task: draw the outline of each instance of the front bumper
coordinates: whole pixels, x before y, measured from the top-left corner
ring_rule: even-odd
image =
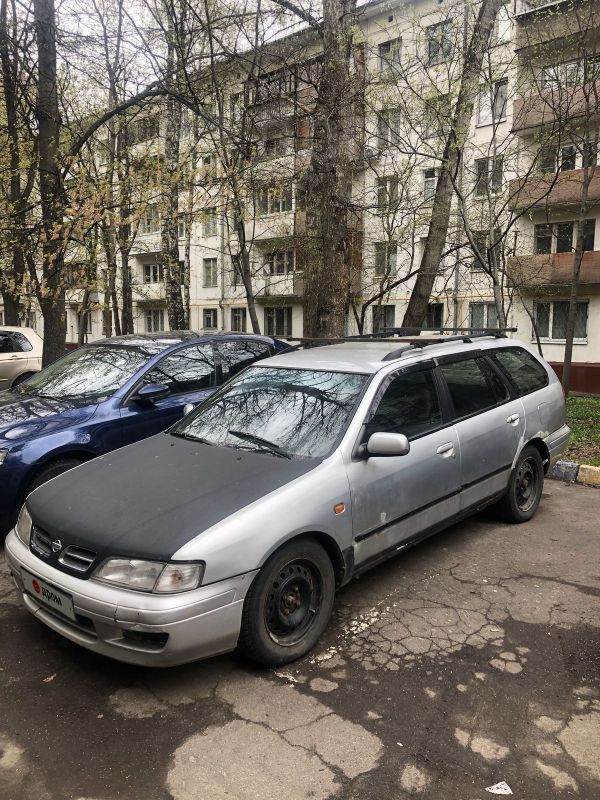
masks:
[[[72,641],[100,654],[122,661],[143,666],[172,666],[217,655],[235,649],[239,635],[244,597],[257,571],[250,572],[190,591],[172,595],[156,595],[122,589],[92,580],[84,580],[66,574],[47,564],[32,553],[18,538],[13,529],[6,540],[6,555],[10,570],[26,608],[49,627]],[[76,622],[46,607],[25,591],[21,575],[22,568],[72,596]]]
[[[547,471],[549,472],[566,448],[568,444],[571,432],[570,428],[565,424],[545,438],[544,441],[548,449],[550,457]]]

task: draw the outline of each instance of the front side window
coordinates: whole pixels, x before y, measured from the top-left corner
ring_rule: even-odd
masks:
[[[24,394],[57,399],[78,399],[95,400],[111,396],[129,380],[148,361],[148,354],[141,348],[127,346],[93,345],[80,348],[70,353],[34,375],[18,389]]]
[[[509,379],[521,396],[545,387],[548,383],[548,376],[544,367],[529,353],[521,348],[512,348],[505,350],[501,350],[494,353],[492,357]]]
[[[441,409],[432,370],[428,369],[409,373],[395,377],[386,389],[381,401],[368,420],[366,425],[365,442],[374,432],[387,432],[403,434],[410,438],[422,435],[439,427],[442,423]]]
[[[12,353],[19,351],[12,337],[4,333],[0,332],[0,354]]]
[[[212,346],[209,344],[187,347],[170,354],[164,358],[148,372],[145,378],[145,382],[150,383],[164,384],[168,386],[172,394],[200,390],[213,387],[216,383],[214,359]]]
[[[479,359],[469,358],[459,361],[441,365],[440,369],[448,387],[456,418],[462,418],[483,411],[496,405],[497,401],[493,383]]]
[[[252,340],[244,341],[239,341],[218,342],[218,348],[222,363],[230,376],[233,376],[252,363],[260,359],[269,357],[270,353],[270,349],[267,343]]]
[[[230,382],[199,408],[196,413],[188,416],[171,431],[173,435],[200,439],[209,444],[267,453],[273,456],[311,458],[322,458],[330,452],[341,435],[369,377],[362,374],[252,366]]]

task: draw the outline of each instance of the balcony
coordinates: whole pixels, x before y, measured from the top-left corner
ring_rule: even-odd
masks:
[[[592,119],[600,116],[600,108],[597,101],[600,91],[600,81],[595,84],[558,90],[549,90],[519,98],[515,98],[513,105],[513,121],[512,132],[521,133],[527,132],[532,133],[537,129],[543,126],[559,123],[563,125],[568,121],[570,122],[585,118]]]
[[[515,43],[517,51],[527,56],[534,50],[546,49],[550,45],[566,44],[600,26],[600,12],[594,0],[566,0],[551,3],[542,1],[534,7],[515,15],[515,19],[518,24]]]
[[[304,293],[304,276],[302,271],[295,271],[292,273],[266,276],[262,279],[257,279],[257,285],[258,291],[256,295],[256,302],[267,305],[286,305],[292,303],[301,303]]]
[[[163,282],[153,283],[142,283],[134,282],[132,285],[132,290],[133,300],[138,303],[153,303],[165,301],[166,297],[165,286]]]
[[[249,110],[253,115],[255,124],[275,124],[284,122],[295,114],[295,106],[293,100],[286,98],[275,99],[257,103]]]
[[[580,205],[584,174],[584,169],[576,169],[558,173],[533,174],[525,178],[511,180],[509,184],[509,207],[514,210],[527,208],[538,209],[556,206]],[[595,168],[588,190],[588,202],[600,201],[600,169]]]
[[[513,257],[508,259],[507,268],[510,280],[516,286],[524,288],[560,286],[567,286],[571,284],[574,261],[574,253],[558,253],[546,255],[539,255],[533,254]],[[580,273],[580,284],[589,286],[600,285],[600,251],[595,250],[584,253]]]

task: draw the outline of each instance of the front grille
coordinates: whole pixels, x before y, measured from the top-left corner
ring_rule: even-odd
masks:
[[[86,572],[93,563],[96,556],[96,552],[73,546],[69,546],[63,550],[59,558],[59,562],[65,566],[75,571],[82,572]]]
[[[32,529],[30,545],[33,550],[38,554],[48,558],[51,554],[52,550],[51,545],[51,537],[46,532],[34,525]]]

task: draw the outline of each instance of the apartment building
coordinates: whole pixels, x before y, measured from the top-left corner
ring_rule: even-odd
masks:
[[[482,71],[480,91],[466,141],[445,254],[424,323],[429,327],[496,327],[498,296],[502,297],[507,326],[517,327],[517,338],[539,344],[558,371],[563,357],[567,307],[582,205],[582,185],[586,183],[583,246],[574,354],[573,389],[600,392],[600,172],[595,176],[600,105],[597,98],[600,18],[592,0],[565,0],[544,4],[513,0],[502,7]],[[347,334],[400,326],[424,249],[442,145],[461,67],[456,54],[471,22],[463,2],[416,0],[409,4],[376,0],[361,7],[359,21],[363,36],[364,95],[353,141],[351,302],[347,316]],[[233,70],[227,98],[230,126],[250,118],[255,157],[245,178],[248,188],[245,229],[252,267],[252,297],[261,331],[281,337],[302,335],[304,242],[310,237],[312,211],[303,201],[302,176],[310,156],[315,77],[319,67],[319,43],[313,31],[305,31],[273,43],[261,77],[249,82],[242,71]],[[236,247],[218,153],[208,139],[198,148],[199,170],[207,178],[198,190],[188,244],[190,264],[190,328],[203,331],[251,329],[248,300],[236,263]],[[130,256],[135,330],[154,331],[168,328],[160,250],[160,216],[156,207],[146,204]],[[140,128],[137,144],[160,147],[160,120],[157,114]],[[71,292],[67,312],[68,339],[77,341],[81,293]],[[95,308],[86,318],[86,339],[102,336],[102,313]],[[182,267],[187,229],[180,225]]]

